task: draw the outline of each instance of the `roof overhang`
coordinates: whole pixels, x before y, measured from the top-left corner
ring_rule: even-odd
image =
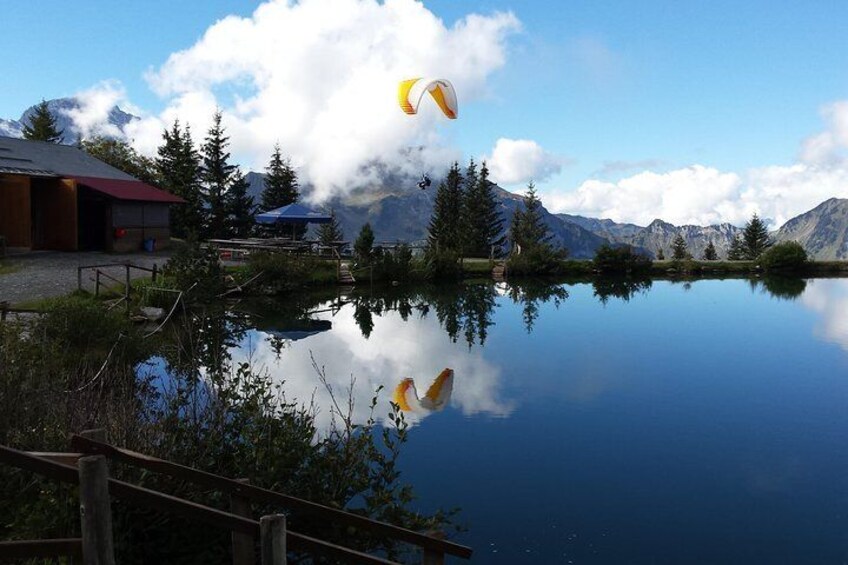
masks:
[[[115,199],[121,200],[151,202],[168,204],[185,203],[183,199],[166,191],[156,188],[138,180],[107,179],[103,178],[85,177],[75,176],[71,178],[81,185]]]

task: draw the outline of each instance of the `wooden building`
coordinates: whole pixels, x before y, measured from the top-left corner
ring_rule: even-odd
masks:
[[[89,155],[78,147],[4,137],[0,137],[0,236],[4,236],[9,247],[70,251],[83,250],[101,250],[121,252],[141,250],[155,241],[155,248],[167,248],[170,239],[169,206],[183,202],[180,198],[149,185]]]

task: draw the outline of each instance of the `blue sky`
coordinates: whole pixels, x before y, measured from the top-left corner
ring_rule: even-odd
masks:
[[[561,171],[536,180],[543,194],[569,194],[590,179],[613,183],[645,170],[660,174],[696,165],[739,176],[738,195],[752,182],[751,169],[797,164],[803,141],[827,130],[821,110],[848,97],[848,2],[681,2],[661,1],[575,2],[434,0],[423,5],[449,27],[472,12],[487,16],[499,11],[512,13],[521,25],[498,41],[505,53],[504,62],[489,69],[481,94],[466,103],[460,90],[460,120],[436,127],[442,142],[453,146],[467,156],[488,156],[499,138],[532,140],[557,161]],[[166,2],[158,0],[131,3],[85,0],[75,3],[39,0],[5,5],[0,74],[13,81],[0,98],[0,117],[16,118],[25,107],[40,99],[73,94],[107,80],[119,81],[131,103],[156,115],[174,101],[153,92],[144,73],[160,70],[171,53],[191,48],[214,22],[231,13],[249,18],[259,2],[245,1]],[[563,200],[568,206],[599,208],[590,197]],[[741,216],[751,210],[751,202],[739,202]],[[733,216],[726,212],[692,217]],[[624,218],[620,206],[607,208]],[[768,214],[768,204],[753,203]],[[511,187],[520,190],[524,179]]]

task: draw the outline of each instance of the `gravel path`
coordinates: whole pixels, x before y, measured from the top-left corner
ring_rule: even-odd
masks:
[[[67,294],[77,289],[77,267],[82,266],[129,262],[140,266],[151,268],[155,263],[160,269],[171,255],[167,250],[153,253],[119,254],[110,254],[99,252],[34,252],[23,255],[12,256],[2,260],[6,264],[11,264],[18,269],[14,272],[0,275],[0,302],[7,301],[13,304]],[[90,291],[94,289],[94,270],[85,270],[83,274],[83,288]],[[122,266],[100,269],[119,280],[124,280],[125,270]],[[131,270],[131,278],[145,278],[151,275],[142,271]],[[112,281],[104,279],[106,283],[113,285]]]

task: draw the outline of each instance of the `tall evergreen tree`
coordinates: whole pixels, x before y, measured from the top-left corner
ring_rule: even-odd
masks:
[[[458,163],[454,163],[446,177],[440,184],[436,194],[433,213],[428,228],[428,244],[431,249],[461,251],[462,247],[462,233],[461,226],[463,194],[463,176],[459,168]]]
[[[516,210],[512,218],[511,237],[514,245],[518,245],[524,250],[539,246],[547,246],[550,238],[547,227],[544,222],[541,212],[541,202],[536,193],[534,184],[531,180],[523,200],[523,209]]]
[[[228,162],[231,154],[227,151],[229,144],[229,137],[225,136],[225,131],[221,124],[222,115],[219,109],[213,117],[213,124],[209,129],[202,148],[203,166],[203,195],[208,214],[208,219],[206,223],[206,236],[210,238],[224,238],[227,234],[227,201],[226,194],[229,189],[236,167]]]
[[[665,260],[665,256],[663,248],[658,246],[656,255],[656,259],[661,261]]]
[[[264,181],[264,187],[261,198],[261,205],[262,211],[268,211],[297,202],[299,198],[299,190],[297,176],[288,159],[283,159],[279,144],[276,144],[269,164],[266,168],[266,173]]]
[[[171,129],[163,131],[163,144],[159,147],[156,165],[162,187],[185,200],[184,204],[173,206],[171,212],[172,229],[175,236],[184,237],[191,235],[199,235],[203,227],[204,213],[201,190],[201,164],[200,157],[194,145],[189,126],[182,130],[177,119]]]
[[[22,134],[25,139],[39,141],[43,141],[53,143],[61,143],[64,130],[58,130],[56,118],[52,114],[49,109],[48,104],[44,99],[34,108],[34,112],[30,117],[27,123],[23,124]]]
[[[140,154],[126,141],[99,136],[88,139],[79,141],[79,147],[87,153],[132,176],[146,183],[157,185],[161,184],[155,161]]]
[[[466,190],[463,196],[464,201],[463,210],[464,215],[463,222],[466,231],[465,242],[466,254],[470,256],[484,257],[489,255],[492,246],[502,243],[503,220],[499,204],[494,192],[494,186],[488,179],[489,172],[484,160],[478,175],[472,168],[473,160],[466,174]],[[472,183],[467,182],[470,171],[476,180]]]
[[[756,260],[766,249],[770,247],[773,243],[770,239],[765,223],[759,219],[758,215],[755,213],[752,218],[746,225],[742,234],[743,246],[742,250],[744,258],[748,260]]]
[[[713,261],[718,259],[717,252],[712,240],[710,240],[707,246],[704,251],[703,255],[703,259],[709,261]]]
[[[682,234],[678,233],[674,239],[672,245],[672,260],[679,261],[687,259],[689,255],[687,248],[685,239],[683,238]]]
[[[252,232],[255,222],[254,215],[256,211],[252,196],[248,195],[249,184],[240,170],[236,167],[230,187],[226,194],[226,204],[229,235],[241,238],[248,237]]]
[[[730,261],[739,261],[744,259],[744,243],[742,239],[741,235],[736,235],[738,236],[734,237],[729,249],[727,259]]]
[[[373,231],[369,223],[365,223],[362,227],[358,236],[354,244],[354,257],[359,263],[368,264],[371,259],[371,254],[375,238]]]
[[[329,223],[321,224],[318,229],[318,238],[322,245],[328,247],[332,246],[334,242],[342,241],[344,239],[344,235],[333,208],[330,212],[331,220]]]

